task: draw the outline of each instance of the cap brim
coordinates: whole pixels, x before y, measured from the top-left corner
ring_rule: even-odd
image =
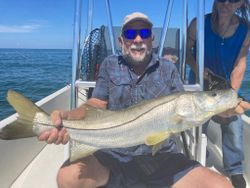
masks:
[[[154,25],[148,20],[143,18],[135,18],[131,20],[130,20],[127,22],[122,26],[122,30],[129,24],[136,21],[142,21],[147,24],[151,27]]]

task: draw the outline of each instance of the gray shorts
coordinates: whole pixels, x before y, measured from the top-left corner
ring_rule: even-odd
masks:
[[[201,165],[196,161],[190,160],[182,154],[178,153],[160,153],[153,156],[152,155],[136,156],[131,161],[127,162],[122,162],[118,160],[111,155],[100,151],[99,151],[95,153],[95,155],[99,162],[110,170],[110,175],[109,180],[105,188],[127,188],[136,183],[136,182],[140,182],[144,184],[149,188],[167,188],[172,186],[176,182],[180,179],[191,170],[196,167]]]

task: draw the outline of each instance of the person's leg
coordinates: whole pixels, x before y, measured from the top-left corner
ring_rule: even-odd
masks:
[[[233,187],[230,181],[227,180],[226,177],[223,176],[211,170],[201,166],[195,168],[190,171],[184,176],[175,183],[172,188],[217,188],[233,188]]]
[[[242,174],[243,173],[242,162],[244,160],[243,141],[243,125],[242,120],[240,117],[236,116],[235,117],[228,119],[228,124],[226,125],[221,124],[222,136],[222,142],[223,160],[224,168],[226,172],[230,175],[238,174]]]
[[[243,124],[242,120],[239,115],[231,118],[227,119],[229,121],[225,121],[226,125],[221,124],[222,136],[222,144],[223,158],[223,162],[224,168],[226,172],[231,178],[233,184],[238,187],[246,187],[246,184],[243,175],[243,166],[242,162],[244,159],[243,137]]]
[[[74,163],[69,164],[71,163],[66,162],[61,168],[58,173],[57,179],[58,187],[61,188],[93,188],[105,185],[108,181],[109,177],[109,170],[105,167],[93,156],[89,156]]]
[[[148,175],[144,173],[146,175],[143,179],[148,187],[161,188],[165,188],[169,187],[176,188],[232,188],[231,182],[225,177],[215,172],[210,170],[207,168],[203,167],[196,161],[188,159],[187,157],[180,153],[162,153],[154,157],[152,162],[150,162],[150,166],[145,170],[152,169],[156,169],[149,174]],[[148,164],[145,164],[144,167],[148,166]]]

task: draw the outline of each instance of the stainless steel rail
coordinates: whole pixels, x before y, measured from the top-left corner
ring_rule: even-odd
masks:
[[[112,22],[112,18],[110,9],[110,5],[109,0],[104,1],[106,2],[106,9],[108,17],[108,27],[110,40],[111,44],[112,54],[116,54],[115,48],[116,49],[114,37],[113,26]]]
[[[77,78],[78,80],[79,75],[77,75],[78,73],[77,68],[78,70],[78,64],[80,56],[80,45],[81,23],[81,10],[82,0],[76,0],[75,3],[75,7],[74,26],[74,30],[73,35],[74,33],[73,40],[72,59],[72,73],[71,92],[71,100],[70,105],[71,109],[76,107],[76,91],[75,82]]]
[[[186,80],[185,74],[186,72],[186,51],[187,37],[188,19],[188,0],[183,0],[183,12],[182,16],[183,16],[181,32],[180,41],[180,69],[179,69],[182,80]]]
[[[160,41],[158,53],[158,57],[162,56],[162,54],[164,46],[165,40],[167,35],[167,31],[169,26],[169,22],[171,17],[172,9],[174,0],[169,0],[167,6],[165,14],[163,29],[162,29]]]
[[[203,90],[203,83],[204,63],[204,11],[204,0],[198,0],[198,10],[196,35],[197,41],[197,55],[196,60],[198,60],[198,73],[199,77],[197,81],[197,75],[196,78],[196,84],[198,81],[199,85],[199,90]],[[200,127],[196,129],[197,134],[196,139],[196,160],[197,160],[202,163],[203,162],[204,164],[204,151],[202,154],[202,149],[204,149],[204,147],[206,152],[206,143],[203,145],[205,145],[203,148],[202,145],[203,140],[205,143],[206,139],[207,138],[202,139],[202,127],[201,129]]]

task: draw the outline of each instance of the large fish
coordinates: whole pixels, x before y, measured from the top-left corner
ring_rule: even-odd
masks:
[[[193,127],[200,126],[214,115],[220,113],[236,106],[239,101],[236,93],[231,89],[227,90],[202,92],[181,92],[166,96],[154,99],[146,100],[128,108],[118,111],[114,111],[98,109],[90,106],[87,107],[87,114],[85,118],[81,120],[63,120],[63,125],[70,134],[71,151],[70,160],[73,161],[85,156],[87,156],[100,149],[107,148],[121,148],[135,146],[141,144],[151,145],[154,153],[161,143],[170,136]],[[1,130],[0,138],[4,139],[13,139],[37,135],[44,131],[54,127],[48,114],[42,110],[26,98],[20,94],[10,90],[7,97],[8,101],[15,109],[19,115],[14,123],[8,125]]]

